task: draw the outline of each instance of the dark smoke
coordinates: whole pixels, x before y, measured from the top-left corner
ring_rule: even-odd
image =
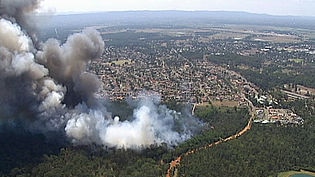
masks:
[[[87,66],[91,60],[98,58],[102,55],[104,48],[104,42],[99,32],[91,28],[84,29],[81,33],[72,34],[63,45],[55,39],[50,39],[36,47],[36,37],[29,37],[32,31],[28,23],[28,14],[38,6],[40,1],[32,0],[1,0],[0,35],[0,129],[2,124],[13,124],[20,123],[25,128],[32,131],[39,131],[45,133],[57,132],[65,134],[74,144],[87,144],[94,143],[111,147],[126,148],[137,148],[146,147],[152,144],[162,144],[175,145],[191,137],[195,126],[199,126],[199,122],[192,117],[186,118],[160,104],[160,98],[156,95],[142,94],[131,120],[121,121],[119,117],[112,117],[97,94],[102,85],[96,75],[87,72]]]
[[[94,94],[100,89],[101,83],[96,76],[85,72],[88,62],[93,59],[100,57],[103,52],[104,47],[104,43],[101,37],[98,32],[92,29],[86,29],[81,33],[75,34],[69,37],[65,44],[61,46],[57,40],[53,39],[48,40],[47,42],[43,44],[43,51],[38,52],[39,63],[40,62],[49,69],[51,78],[52,77],[58,82],[66,86],[68,90],[65,96],[65,104],[68,105],[74,106],[83,101],[90,106],[93,104]]]
[[[28,15],[39,5],[39,1],[29,0],[1,0],[0,34],[0,111],[1,119],[11,120],[14,119],[34,127],[34,125],[41,127],[46,130],[54,130],[62,128],[66,122],[64,114],[69,111],[68,107],[72,108],[79,104],[86,104],[88,107],[97,105],[95,94],[101,85],[96,76],[86,72],[86,66],[90,60],[100,57],[104,48],[104,43],[98,32],[92,29],[86,29],[81,33],[75,34],[69,37],[66,43],[61,44],[53,38],[42,44],[41,49],[35,47],[34,40],[28,36],[32,31],[23,30],[28,26]]]
[[[0,16],[15,23],[18,23],[32,38],[32,39],[36,41],[36,34],[34,33],[36,30],[35,24],[33,20],[32,19],[30,14],[39,7],[40,3],[43,0],[0,0]]]

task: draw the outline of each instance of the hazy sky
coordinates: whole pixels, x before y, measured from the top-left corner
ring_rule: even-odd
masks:
[[[138,10],[209,10],[242,11],[258,13],[263,13],[277,15],[292,15],[315,16],[315,0],[43,0],[42,5],[42,11],[51,11],[59,13],[76,12],[111,11]]]

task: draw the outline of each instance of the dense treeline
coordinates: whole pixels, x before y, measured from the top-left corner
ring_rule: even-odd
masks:
[[[226,53],[228,54],[220,55],[212,55],[207,57],[210,61],[216,64],[220,65],[225,64],[223,65],[228,65],[233,68],[236,68],[241,65],[246,65],[253,68],[260,68],[262,65],[263,60],[262,60],[259,58],[251,56],[243,56],[231,53]]]
[[[179,155],[193,149],[210,143],[226,137],[237,132],[245,126],[249,117],[247,108],[238,108],[214,107],[210,105],[203,107],[197,107],[195,114],[204,121],[204,128],[202,132],[189,140],[172,149],[166,145],[158,146],[151,146],[140,151],[108,149],[95,145],[74,147],[64,144],[63,148],[59,147],[59,152],[56,152],[56,146],[45,144],[44,137],[39,137],[29,142],[29,137],[21,136],[21,139],[25,138],[24,142],[21,144],[13,139],[9,142],[3,141],[1,149],[1,158],[6,157],[7,161],[2,161],[1,172],[3,177],[11,177],[15,176],[26,177],[58,176],[62,177],[77,176],[105,176],[109,177],[114,176],[134,177],[141,176],[165,176],[169,162]],[[310,106],[306,108],[299,103],[292,102],[287,106],[292,106],[297,109],[301,109],[300,112],[305,112],[306,120],[304,126],[291,126],[263,125],[255,124],[251,130],[244,135],[235,140],[224,143],[207,150],[202,150],[195,154],[189,156],[185,156],[179,169],[179,176],[263,176],[274,175],[282,171],[302,168],[315,169],[315,162],[313,158],[315,154],[313,147],[315,147],[315,135],[314,126],[315,118]],[[9,166],[3,166],[10,161],[17,161]],[[17,164],[23,156],[23,164]],[[11,147],[16,145],[16,149]]]
[[[281,87],[285,84],[291,83],[296,84],[298,84],[306,86],[315,88],[315,77],[313,77],[315,74],[315,69],[313,68],[303,67],[300,69],[296,69],[295,72],[300,74],[296,75],[289,73],[282,72],[277,66],[273,67],[267,68],[261,71],[257,70],[245,70],[235,69],[239,72],[251,82],[254,83],[264,90],[269,90],[276,87]]]
[[[137,177],[148,176],[152,177],[159,176],[163,176],[164,169],[157,159],[160,158],[158,153],[165,153],[165,149],[162,147],[152,147],[151,152],[155,152],[155,154],[146,153],[146,149],[143,153],[127,150],[113,150],[109,153],[98,147],[94,147],[94,152],[92,147],[70,147],[65,149],[61,149],[61,152],[57,155],[44,156],[44,160],[45,161],[30,169],[13,169],[8,176],[31,177],[70,177],[68,176],[85,177],[89,176],[98,177],[105,177],[103,176],[112,177],[116,176],[133,177]]]
[[[315,153],[314,149],[315,145],[315,109],[314,111],[315,102],[310,100],[299,100],[297,101],[287,102],[284,106],[294,109],[296,113],[304,118],[305,122],[303,126],[291,125],[281,126],[273,124],[254,124],[251,130],[244,135],[235,140],[223,143],[210,149],[205,150],[189,156],[185,156],[179,169],[180,176],[242,176],[246,177],[257,176],[277,176],[277,173],[284,171],[293,170],[306,169],[315,170]]]
[[[315,88],[315,77],[313,77],[315,74],[315,67],[314,63],[308,63],[308,64],[289,62],[281,63],[277,63],[270,65],[264,65],[265,60],[259,57],[247,56],[242,56],[235,54],[224,54],[226,55],[212,56],[208,56],[208,59],[212,62],[219,65],[224,65],[228,66],[232,69],[240,73],[251,82],[255,84],[264,90],[269,90],[275,87],[281,87],[285,84],[291,83],[296,84],[300,84],[306,86]],[[240,66],[248,66],[246,67],[242,67]]]
[[[148,44],[149,46],[152,41],[165,41],[185,39],[189,38],[187,37],[178,37],[167,35],[160,33],[141,32],[134,30],[128,30],[124,32],[123,32],[104,34],[103,37],[105,39],[109,39],[106,44],[111,45],[117,47],[127,47],[125,46],[132,47],[136,46],[141,47],[148,48]]]
[[[63,137],[56,135],[48,137],[50,135],[45,136],[40,134],[36,134],[25,131],[20,127],[16,127],[16,129],[9,128],[4,125],[0,125],[0,176],[11,171],[11,169],[18,167],[31,166],[36,164],[42,161],[43,154],[58,154],[60,147],[68,145],[64,142],[62,142]],[[49,139],[54,139],[54,141],[47,140]]]
[[[277,127],[274,125],[263,125],[255,124],[250,131],[238,139],[221,144],[213,148],[202,151],[184,158],[179,170],[180,176],[241,176],[245,177],[260,176],[276,176],[277,173],[295,169],[315,169],[315,160],[314,162],[315,153],[314,149],[315,145],[315,135],[313,127]]]
[[[246,126],[249,117],[248,110],[244,108],[238,108],[216,107],[210,106],[205,107],[200,107],[196,109],[196,116],[203,120],[205,122],[204,129],[200,134],[195,136],[183,143],[178,146],[172,151],[164,155],[163,161],[168,162],[172,160],[176,157],[190,150],[209,144],[218,140],[229,136],[232,134],[234,134]]]
[[[21,176],[19,177],[66,176],[125,176],[164,176],[168,166],[168,162],[178,155],[184,153],[190,149],[201,146],[216,140],[221,137],[225,137],[241,129],[246,123],[248,116],[248,112],[246,109],[228,108],[218,108],[210,106],[197,109],[196,113],[205,123],[203,132],[172,150],[165,145],[159,146],[153,146],[140,151],[126,150],[120,150],[110,149],[104,150],[103,147],[96,146],[84,146],[74,147],[68,146],[65,148],[61,148],[59,153],[41,153],[41,156],[37,156],[37,161],[32,163],[32,153],[27,154],[28,162],[26,158],[24,164],[18,165],[14,168],[13,164],[6,169],[12,169],[9,173],[1,169],[3,173],[7,173],[6,177]],[[9,151],[11,143],[4,147],[8,150],[7,152],[10,156],[10,152],[15,153],[9,158],[13,161],[19,159],[14,154],[23,154],[26,150],[22,148],[13,151]],[[31,150],[35,151],[43,146],[41,146],[42,141],[36,141],[31,143],[36,148]],[[48,151],[51,147],[45,146]]]

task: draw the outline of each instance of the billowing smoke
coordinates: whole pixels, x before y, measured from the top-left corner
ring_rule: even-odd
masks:
[[[4,18],[18,24],[23,27],[23,28],[31,37],[34,41],[37,41],[35,33],[36,29],[35,24],[32,19],[30,15],[33,11],[39,7],[41,0],[0,0],[0,14],[1,18]]]
[[[133,148],[146,147],[153,144],[160,144],[165,143],[169,145],[175,145],[189,138],[192,134],[193,129],[199,126],[199,122],[190,117],[186,117],[174,111],[170,110],[163,105],[160,105],[160,98],[156,95],[141,95],[137,103],[137,107],[134,111],[132,120],[120,121],[120,117],[115,117],[112,119],[104,119],[104,116],[102,112],[98,110],[89,110],[85,113],[79,112],[70,115],[67,124],[65,128],[67,135],[73,138],[73,142],[85,143],[96,142],[109,147],[128,148]],[[187,121],[187,119],[194,120],[192,121]]]
[[[104,43],[100,35],[96,30],[90,29],[86,29],[81,33],[75,34],[69,37],[65,44],[61,46],[58,41],[54,39],[50,39],[45,43],[43,45],[43,51],[38,52],[39,62],[49,69],[50,75],[52,77],[58,82],[66,86],[68,90],[64,100],[67,105],[74,106],[83,101],[89,105],[93,104],[94,97],[94,93],[98,91],[101,85],[100,81],[98,80],[96,76],[86,72],[86,68],[89,61],[96,58],[101,56],[104,48]]]
[[[120,121],[120,117],[112,117],[110,112],[103,104],[104,100],[98,97],[97,92],[103,87],[97,76],[86,71],[90,61],[101,56],[104,49],[104,43],[99,32],[91,28],[85,29],[80,33],[70,35],[63,45],[55,39],[50,39],[36,48],[34,38],[30,37],[28,30],[24,30],[27,14],[38,6],[39,0],[1,0],[0,23],[0,125],[7,122],[14,124],[21,124],[26,128],[32,131],[49,132],[62,132],[75,144],[89,144],[93,143],[109,147],[126,148],[140,148],[155,144],[165,143],[169,145],[175,145],[187,139],[192,135],[194,127],[200,125],[193,117],[185,117],[171,110],[160,104],[160,98],[156,95],[150,96],[143,94],[137,101],[137,105],[131,120]]]

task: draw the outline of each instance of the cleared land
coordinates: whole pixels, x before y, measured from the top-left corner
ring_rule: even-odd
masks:
[[[203,103],[198,104],[197,106],[200,107],[204,107],[212,105],[216,107],[237,107],[239,106],[239,102],[237,101],[224,100],[220,101],[215,100],[211,100],[211,104],[205,102]]]
[[[224,106],[231,107],[235,107],[239,106],[239,102],[237,101],[232,101],[224,100],[222,101],[211,101],[212,105],[217,107]]]
[[[313,176],[315,177],[315,173],[308,171],[302,170],[300,171],[293,171],[283,172],[278,174],[278,177],[290,177],[294,175],[300,174],[304,174]]]

